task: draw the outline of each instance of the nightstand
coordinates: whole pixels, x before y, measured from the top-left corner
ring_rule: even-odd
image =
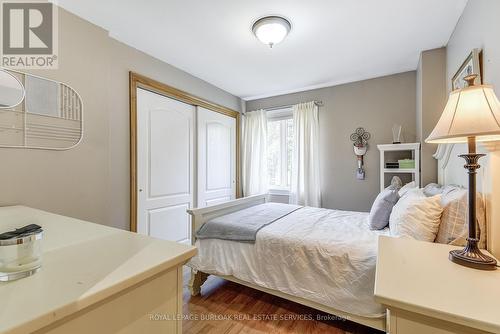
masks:
[[[388,309],[387,332],[393,334],[417,334],[482,333],[500,333],[500,270],[492,271],[482,271],[458,265],[448,260],[449,251],[460,247],[425,242],[407,239],[381,236],[379,240],[374,298]]]

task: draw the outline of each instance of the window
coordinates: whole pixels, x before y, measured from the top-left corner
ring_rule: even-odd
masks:
[[[281,109],[268,112],[268,133],[267,137],[268,163],[268,177],[270,189],[274,189],[285,190],[289,189],[291,180],[291,171],[293,148],[293,122],[291,109]]]

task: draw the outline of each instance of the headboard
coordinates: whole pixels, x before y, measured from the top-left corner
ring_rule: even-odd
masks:
[[[484,144],[478,143],[477,148],[478,153],[483,153],[487,155],[479,160],[481,167],[478,171],[477,178],[477,191],[481,193],[484,199],[486,208],[487,230],[487,248],[491,252],[498,258],[500,258],[500,175],[498,175],[500,170],[500,144],[499,142]],[[441,144],[438,148],[434,156],[438,161],[438,183],[443,185],[454,184],[468,188],[468,177],[466,169],[464,168],[465,160],[457,155],[467,153],[467,144]]]

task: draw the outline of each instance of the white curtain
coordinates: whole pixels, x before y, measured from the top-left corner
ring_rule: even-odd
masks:
[[[319,119],[318,106],[313,102],[297,104],[293,106],[294,134],[294,142],[292,166],[292,171],[290,195],[290,203],[295,204],[309,206],[320,207],[321,203],[319,159]]]
[[[265,110],[256,110],[258,111],[247,112],[243,120],[242,153],[242,188],[244,196],[257,195],[255,194],[267,193],[268,189],[267,166],[267,119]]]

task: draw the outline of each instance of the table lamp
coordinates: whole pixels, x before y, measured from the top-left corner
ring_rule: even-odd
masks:
[[[450,93],[448,101],[437,124],[425,142],[430,143],[468,143],[468,154],[459,155],[467,161],[464,166],[468,171],[468,233],[467,244],[464,249],[451,251],[449,257],[452,262],[469,267],[485,270],[496,270],[496,260],[480,251],[477,245],[478,241],[476,230],[476,178],[477,170],[481,166],[477,163],[484,154],[476,154],[476,141],[495,141],[500,140],[500,103],[491,85],[474,85],[477,75],[473,74],[463,78],[467,83],[467,87],[455,90]]]

